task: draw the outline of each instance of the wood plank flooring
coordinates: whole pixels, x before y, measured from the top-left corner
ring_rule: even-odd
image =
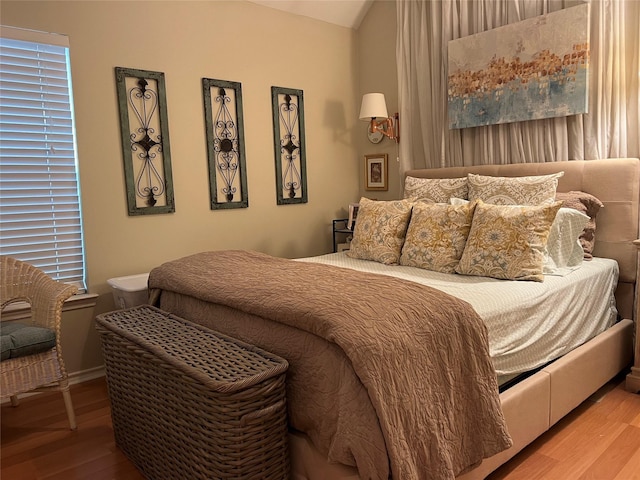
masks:
[[[2,480],[112,480],[143,480],[142,475],[115,445],[105,381],[101,378],[72,386],[72,395],[78,422],[78,431],[69,431],[62,396],[58,393],[50,393],[24,398],[16,409],[5,403],[1,409],[0,455]],[[619,377],[580,406],[508,463],[489,476],[490,480],[640,480],[640,396],[624,391],[624,377]]]
[[[511,460],[488,477],[490,480],[640,480],[640,395],[630,393],[624,390],[624,377],[620,376],[584,402]]]
[[[1,435],[0,440],[1,480],[34,480],[38,479],[57,480],[105,480],[109,479],[136,480],[144,479],[137,469],[115,445],[105,381],[104,377],[72,386],[71,390],[78,426],[76,431],[69,430],[62,395],[56,392],[46,393],[22,399],[17,408],[4,403],[1,409]]]

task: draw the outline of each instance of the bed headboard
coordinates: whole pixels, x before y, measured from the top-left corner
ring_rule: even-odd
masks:
[[[638,275],[638,256],[636,247],[632,244],[633,240],[640,238],[639,220],[640,186],[640,160],[633,158],[617,158],[613,159],[496,165],[409,170],[404,175],[422,178],[451,178],[464,177],[468,173],[497,176],[512,176],[541,175],[564,171],[564,175],[559,180],[558,191],[565,192],[576,190],[587,192],[599,198],[605,206],[598,214],[597,219],[596,240],[593,255],[615,259],[620,266],[620,276],[616,296],[619,313],[624,318],[633,318],[634,292]]]

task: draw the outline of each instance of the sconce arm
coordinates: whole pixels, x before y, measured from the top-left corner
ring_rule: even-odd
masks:
[[[397,144],[399,141],[399,116],[397,112],[392,119],[391,117],[378,120],[377,121],[375,117],[371,119],[370,126],[370,133],[380,132],[387,137],[393,140],[395,140]]]

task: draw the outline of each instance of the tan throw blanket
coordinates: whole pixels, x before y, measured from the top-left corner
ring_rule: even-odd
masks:
[[[169,290],[250,313],[306,331],[335,344],[343,350],[366,389],[380,422],[395,479],[450,479],[511,445],[500,406],[497,383],[490,359],[486,329],[481,319],[469,304],[432,288],[399,279],[325,265],[293,261],[248,251],[219,251],[201,253],[166,263],[150,272],[149,287]]]

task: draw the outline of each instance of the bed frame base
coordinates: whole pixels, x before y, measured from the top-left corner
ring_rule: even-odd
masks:
[[[633,352],[633,321],[622,320],[609,329],[573,351],[500,394],[502,406],[508,429],[514,443],[511,448],[483,461],[478,467],[458,477],[459,480],[480,480],[505,463],[601,387],[631,364]],[[291,432],[289,436],[292,465],[292,480],[318,480],[330,478],[337,480],[354,480],[359,479],[356,468],[328,463],[321,453],[315,449],[307,436],[299,432]],[[640,369],[637,373],[640,387]]]

